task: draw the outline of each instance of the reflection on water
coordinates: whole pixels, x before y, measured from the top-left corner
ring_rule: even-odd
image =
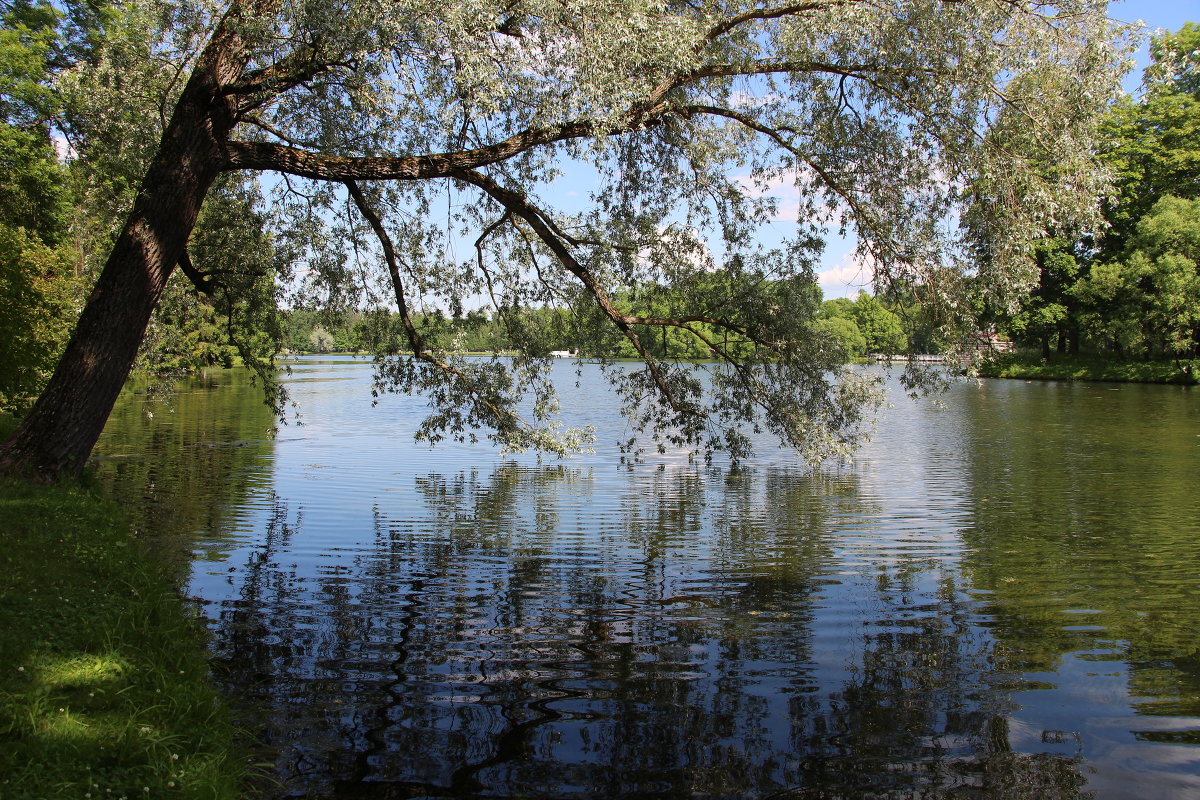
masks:
[[[91,462],[99,488],[122,502],[134,523],[134,529],[169,564],[182,583],[192,569],[193,549],[216,547],[233,531],[248,528],[247,505],[271,489],[270,460],[274,445],[272,434],[273,414],[263,402],[261,389],[251,384],[247,373],[222,369],[172,384],[131,379],[111,416]]]
[[[426,450],[410,442],[423,401],[399,397],[371,407],[368,366],[346,360],[302,362],[292,379],[306,422],[267,439],[270,416],[245,386],[191,387],[170,402],[128,397],[101,445],[100,481],[147,514],[141,523],[165,548],[194,552],[189,588],[211,621],[218,678],[250,710],[275,754],[282,795],[343,798],[466,797],[562,798],[1161,797],[1200,792],[1199,536],[1188,498],[1200,474],[1200,414],[1193,394],[1168,387],[1102,388],[991,382],[956,386],[943,409],[900,399],[855,463],[813,476],[771,449],[742,471],[704,468],[679,460],[622,465],[610,449],[561,462],[501,459],[490,450],[462,445]],[[565,407],[615,440],[625,431],[587,369]]]

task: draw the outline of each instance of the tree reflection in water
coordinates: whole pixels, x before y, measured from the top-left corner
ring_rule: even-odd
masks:
[[[259,493],[270,490],[270,476],[262,467],[276,447],[271,432],[275,419],[262,400],[261,388],[254,386],[243,372],[216,372],[165,384],[137,376],[128,382],[123,399],[109,419],[88,471],[98,490],[120,502],[135,529],[173,577],[183,584],[194,560],[193,546],[220,553],[238,514]]]
[[[934,561],[899,550],[870,561],[870,576],[848,567],[838,503],[861,506],[856,476],[662,469],[644,480],[610,483],[598,469],[505,465],[489,474],[428,475],[415,482],[420,505],[399,515],[376,505],[373,542],[323,560],[315,571],[291,564],[305,521],[280,502],[273,511],[262,545],[240,572],[240,596],[221,609],[214,627],[221,679],[254,713],[279,764],[284,795],[350,798],[454,797],[647,798],[1080,797],[1084,780],[1075,758],[1010,753],[1005,676],[995,674],[991,635],[976,622],[977,610],[961,587],[953,558]]]

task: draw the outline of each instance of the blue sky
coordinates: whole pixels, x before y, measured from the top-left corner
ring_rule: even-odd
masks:
[[[1170,31],[1178,31],[1187,21],[1200,22],[1200,4],[1193,0],[1124,0],[1110,3],[1110,16],[1118,20],[1129,22],[1141,21],[1145,24],[1148,35],[1159,29]],[[1140,71],[1148,64],[1148,37],[1137,54],[1138,68],[1126,84],[1127,90],[1134,91],[1140,82]]]

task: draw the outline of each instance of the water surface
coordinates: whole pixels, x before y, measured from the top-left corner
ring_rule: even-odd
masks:
[[[1151,798],[1200,796],[1200,528],[1192,501],[1200,475],[1200,405],[1194,392],[1178,387],[988,381],[958,383],[940,404],[910,401],[898,392],[855,461],[813,473],[769,446],[743,469],[707,468],[676,455],[623,463],[612,442],[630,436],[589,364],[578,377],[561,364],[569,421],[598,426],[597,453],[568,459],[505,458],[486,445],[418,446],[411,436],[427,407],[421,399],[393,395],[372,406],[369,363],[343,359],[302,359],[286,379],[304,417],[271,435],[271,416],[242,372],[226,371],[182,383],[176,393],[127,393],[96,451],[100,482],[128,506],[144,536],[170,561],[211,627],[217,680],[253,714],[275,758],[282,796],[358,798],[838,798],[842,797]]]

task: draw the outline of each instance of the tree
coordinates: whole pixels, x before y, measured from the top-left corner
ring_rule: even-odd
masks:
[[[165,113],[161,107],[178,75],[158,69],[153,22],[146,15],[164,11],[145,4],[110,7],[90,2],[84,6],[68,2],[79,22],[73,27],[91,34],[63,55],[54,88],[63,108],[58,123],[71,148],[70,170],[78,193],[73,236],[81,250],[81,264],[93,279],[99,273],[134,202],[141,179],[153,155],[154,138],[145,136],[149,122]],[[191,235],[187,253],[167,285],[143,338],[135,368],[144,371],[172,373],[231,363],[238,356],[253,366],[273,356],[282,344],[277,309],[281,289],[276,280],[286,266],[286,249],[280,249],[267,229],[269,216],[257,181],[248,173],[226,172],[214,183]],[[178,36],[190,24],[171,13],[166,18]]]
[[[1188,23],[1177,33],[1159,34],[1150,40],[1151,65],[1146,69],[1141,96],[1121,98],[1102,118],[1100,158],[1113,174],[1113,195],[1104,203],[1104,222],[1100,227],[1079,229],[1060,222],[1052,226],[1052,237],[1038,243],[1032,251],[1038,266],[1038,285],[1012,309],[982,300],[979,312],[995,316],[1019,342],[1040,347],[1044,360],[1055,350],[1077,354],[1086,336],[1092,347],[1125,356],[1136,353],[1149,358],[1188,351],[1179,340],[1166,347],[1166,316],[1151,311],[1168,293],[1176,304],[1185,294],[1177,280],[1168,280],[1142,260],[1136,265],[1128,259],[1146,242],[1140,226],[1168,198],[1192,199],[1200,192],[1200,128],[1200,25]],[[1031,140],[1023,115],[1007,110],[988,133],[998,144],[1023,152],[1047,174],[1060,169],[1056,161],[1043,159],[1041,146]],[[975,200],[968,214],[969,224],[976,214],[986,219],[991,192],[983,186],[974,188]],[[986,224],[977,236],[980,260],[991,257]],[[1045,88],[1060,77],[1034,71],[1026,78]]]
[[[1077,351],[1078,329],[1076,282],[1080,272],[1076,257],[1071,251],[1071,243],[1055,238],[1039,243],[1035,249],[1039,272],[1038,284],[1023,301],[1020,309],[1010,320],[1011,331],[1020,338],[1035,342],[1040,346],[1043,359],[1049,359],[1052,347],[1057,342],[1059,352],[1064,351],[1074,342],[1073,350]]]
[[[1188,200],[1165,195],[1138,221],[1134,233],[1126,240],[1126,249],[1119,257],[1097,263],[1088,278],[1077,286],[1077,293],[1086,302],[1088,327],[1126,353],[1141,353],[1147,360],[1156,357],[1195,358],[1200,344],[1200,199]]]
[[[1152,38],[1150,46],[1151,63],[1144,76],[1144,94],[1136,100],[1129,99],[1118,105],[1105,120],[1106,147],[1104,157],[1116,174],[1117,197],[1106,215],[1113,228],[1101,244],[1106,255],[1119,253],[1143,216],[1167,194],[1186,200],[1200,197],[1200,23],[1186,23],[1179,32],[1162,34]]]
[[[45,84],[53,60],[58,15],[48,3],[19,2],[2,6],[3,27],[0,31],[0,344],[4,349],[0,364],[0,410],[20,410],[40,390],[66,342],[76,309],[75,252],[68,239],[71,200],[66,169],[57,160],[47,121],[56,113],[56,100]]]
[[[317,326],[312,329],[309,337],[313,352],[326,353],[333,349],[334,340],[332,335],[322,327]]]
[[[855,321],[865,340],[868,352],[887,355],[901,354],[908,350],[908,342],[899,317],[887,308],[878,300],[865,292],[860,292],[857,298],[850,306],[850,315]]]
[[[1102,155],[1115,171],[1117,195],[1105,212],[1111,227],[1091,257],[1090,269],[1074,286],[1070,294],[1082,304],[1081,319],[1088,332],[1120,355],[1139,355],[1147,359],[1166,357],[1194,357],[1200,344],[1200,297],[1197,293],[1196,202],[1200,200],[1200,24],[1188,23],[1179,32],[1162,34],[1151,39],[1151,64],[1146,71],[1142,97],[1119,104],[1108,117],[1104,129],[1109,143]]]
[[[24,229],[0,224],[0,347],[5,355],[0,359],[0,411],[21,410],[43,384],[66,342],[75,308],[75,282],[73,278],[71,253],[64,247],[51,247]]]
[[[820,314],[822,325],[827,331],[835,333],[849,356],[861,357],[869,353],[889,355],[903,354],[908,350],[909,343],[900,317],[882,301],[864,291],[860,291],[856,299],[836,298],[823,302]]]
[[[1083,335],[1090,337],[1093,346],[1123,357],[1138,356],[1146,358],[1179,357],[1194,352],[1197,342],[1190,316],[1196,313],[1188,268],[1189,201],[1200,196],[1200,82],[1197,77],[1200,60],[1200,26],[1190,22],[1177,33],[1160,34],[1150,41],[1151,63],[1146,71],[1140,98],[1124,98],[1104,117],[1102,158],[1114,173],[1114,195],[1105,207],[1106,228],[1099,237],[1092,231],[1075,241],[1060,237],[1039,245],[1036,252],[1040,270],[1040,282],[1009,323],[1015,336],[1040,344],[1044,358],[1049,358],[1055,338],[1060,351],[1078,352]]]
[[[853,319],[845,316],[828,316],[818,320],[816,324],[840,344],[847,358],[861,358],[867,354],[868,350],[867,341]]]
[[[880,276],[917,283],[959,261],[961,242],[950,226],[966,183],[984,176],[996,190],[991,219],[999,232],[986,286],[1002,294],[1029,284],[1028,246],[1053,218],[1091,220],[1104,177],[1093,161],[1096,116],[1115,90],[1122,59],[1102,3],[1067,0],[1056,5],[924,0],[888,5],[848,0],[813,0],[775,5],[620,0],[615,3],[462,0],[455,2],[233,0],[219,11],[204,2],[157,3],[133,3],[161,42],[142,66],[167,74],[159,119],[146,119],[140,141],[158,141],[129,214],[53,378],[0,456],[0,468],[54,476],[78,473],[98,436],[176,264],[182,264],[202,206],[220,174],[268,170],[286,177],[281,204],[303,222],[309,273],[363,302],[394,303],[411,357],[381,362],[379,389],[429,392],[435,411],[419,432],[425,437],[470,436],[477,425],[503,446],[564,449],[580,435],[556,430],[546,361],[472,362],[448,356],[440,332],[415,324],[418,305],[459,308],[464,297],[480,295],[498,312],[553,304],[581,287],[588,302],[577,317],[614,327],[644,360],[643,369],[621,373],[618,387],[631,418],[667,446],[745,451],[739,424],[753,419],[811,458],[846,449],[854,439],[866,390],[840,367],[841,351],[813,325],[812,269],[825,223],[853,229]],[[724,250],[722,296],[709,299],[707,315],[672,308],[659,317],[626,313],[612,300],[618,291],[650,282],[673,285],[707,267],[697,251],[702,239]],[[754,247],[753,231],[773,207],[732,175],[753,183],[792,178],[803,198],[797,239],[776,253]],[[980,135],[1002,107],[1019,108],[1057,172],[1049,176]],[[700,381],[692,369],[655,358],[642,339],[664,329],[686,333],[730,364]],[[596,171],[599,184],[589,208],[571,217],[552,212],[544,189],[566,162]],[[447,236],[426,215],[450,192],[455,224],[475,237],[472,258],[458,264],[446,258]],[[1018,78],[1033,68],[1070,77],[1031,91]],[[716,329],[753,345],[734,355],[709,333]],[[526,421],[514,409],[523,390],[534,392],[534,415]],[[954,282],[938,281],[934,295],[953,296]]]

